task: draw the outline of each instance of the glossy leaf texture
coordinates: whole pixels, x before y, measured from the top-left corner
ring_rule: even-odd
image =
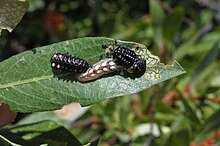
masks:
[[[151,54],[144,45],[139,44],[132,42],[118,41],[118,44],[122,45],[128,48],[138,48],[146,55],[144,55],[147,62],[147,68],[145,73],[142,77],[134,78],[129,75],[114,74],[89,82],[80,82],[75,79],[73,74],[64,74],[52,70],[50,63],[50,59],[53,54],[57,52],[63,53],[67,52],[72,55],[77,56],[86,60],[91,64],[93,64],[100,60],[100,56],[104,53],[102,46],[104,44],[114,43],[114,39],[99,37],[94,38],[84,38],[69,40],[51,45],[37,48],[31,51],[24,52],[10,58],[0,63],[0,103],[7,103],[13,110],[23,112],[43,111],[59,109],[65,104],[73,102],[78,102],[84,106],[105,100],[109,98],[131,94],[136,93],[161,82],[179,75],[185,72],[183,69],[175,60],[172,65],[165,65],[160,62],[158,57]]]
[[[0,34],[2,29],[6,29],[10,32],[12,31],[21,20],[25,13],[27,12],[28,8],[28,2],[24,0],[1,0],[0,3]]]

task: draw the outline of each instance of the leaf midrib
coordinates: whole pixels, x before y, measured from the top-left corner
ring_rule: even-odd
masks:
[[[37,77],[30,79],[20,80],[18,81],[4,84],[0,84],[0,89],[9,88],[7,87],[12,87],[20,85],[25,84],[36,82],[43,80],[48,80],[53,78],[53,75],[50,75],[46,76],[42,76],[35,78]]]

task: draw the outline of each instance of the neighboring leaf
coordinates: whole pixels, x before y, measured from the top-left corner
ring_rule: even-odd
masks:
[[[34,122],[38,122],[47,120],[51,120],[58,123],[59,124],[61,124],[66,127],[70,126],[70,124],[71,124],[86,113],[89,108],[90,107],[79,107],[81,106],[77,103],[72,103],[65,106],[61,110],[57,111],[58,110],[54,111],[38,112],[30,114],[26,116],[20,120],[16,123],[16,126],[19,125],[29,124]],[[64,114],[63,115],[63,111],[69,111],[68,113]]]
[[[169,105],[161,102],[158,102],[156,105],[157,113],[155,113],[155,115],[156,119],[161,121],[172,122],[176,117],[179,113],[175,110]]]
[[[201,74],[201,72],[215,60],[216,60],[217,57],[219,53],[219,40],[215,42],[210,50],[203,59],[198,66],[195,71],[193,75],[192,76],[192,80],[193,80]]]
[[[173,120],[171,128],[169,132],[171,132],[170,133],[163,136],[164,139],[162,141],[162,146],[171,146],[180,145],[187,146],[189,145],[185,143],[189,143],[190,139],[189,135],[191,134],[190,131],[190,121],[185,115],[180,113],[177,117],[176,115],[176,119]]]
[[[82,144],[67,130],[54,122],[50,121],[45,121],[41,122],[27,125],[20,126],[8,129],[2,129],[0,132],[3,136],[9,140],[22,145],[37,145],[46,144],[53,145],[78,146],[82,146]]]
[[[147,63],[147,68],[145,74],[139,78],[133,78],[129,76],[114,75],[107,77],[103,77],[94,81],[83,83],[76,80],[72,74],[63,74],[53,71],[50,64],[50,58],[55,52],[68,53],[82,58],[86,60],[91,64],[93,64],[100,60],[100,57],[104,52],[102,45],[109,43],[114,43],[113,39],[99,37],[95,38],[84,38],[66,41],[48,46],[37,48],[32,51],[26,51],[10,58],[0,63],[0,103],[7,103],[15,111],[27,112],[51,110],[60,108],[65,104],[72,102],[78,102],[83,106],[102,101],[114,97],[136,93],[161,82],[179,75],[185,72],[183,68],[175,61],[172,65],[165,65],[160,63],[158,57],[151,54],[144,45],[131,42],[118,41],[119,44],[129,48],[140,47],[141,52],[144,52]]]
[[[45,7],[45,3],[47,3],[43,0],[36,0],[38,1],[34,0],[29,0],[29,7],[28,11],[30,12],[34,12],[35,10],[42,9]]]
[[[12,31],[21,20],[23,16],[28,9],[28,2],[25,0],[1,0],[0,3],[0,34],[2,30],[2,29],[6,29],[10,32]]]
[[[178,47],[174,53],[174,58],[178,61],[180,60],[187,55],[187,54],[192,47],[193,43],[195,43],[196,39],[197,41],[198,35],[199,34],[195,34],[191,36],[189,37],[191,38],[187,39],[187,41],[183,43]]]
[[[213,62],[207,66],[204,70],[205,71],[200,72],[196,78],[192,83],[192,94],[196,96],[201,96],[205,94],[206,94],[208,88],[210,88],[211,81],[212,81],[214,77],[218,74],[219,64],[217,62]],[[204,83],[205,80],[205,85]]]
[[[209,51],[211,47],[212,48],[215,47],[217,41],[218,43],[219,39],[219,33],[217,32],[213,32],[211,33],[207,33],[198,43],[198,39],[199,35],[198,33],[194,33],[189,36],[187,36],[188,38],[185,42],[181,43],[179,47],[178,47],[174,53],[175,58],[177,61],[180,60],[187,55],[193,56],[193,58],[194,58],[201,54],[203,55],[203,53]]]
[[[169,137],[165,144],[162,146],[189,146],[190,141],[190,137],[188,129],[184,129],[175,133],[172,133]]]
[[[164,18],[165,17],[164,12],[158,0],[150,0],[150,12],[152,19],[152,25],[154,33],[154,40],[156,44],[157,44],[159,48],[162,48],[163,44],[162,29]]]
[[[196,142],[201,142],[209,136],[211,136],[209,135],[214,133],[212,132],[214,132],[220,128],[220,117],[219,119],[220,115],[220,110],[216,111],[210,118],[209,116],[209,120],[208,118],[205,123],[204,123],[200,132],[195,139]]]
[[[192,121],[192,126],[193,124],[194,128],[199,128],[197,127],[201,126],[201,122],[197,115],[195,110],[194,110],[186,99],[182,96],[179,96],[182,98],[180,98],[184,106],[184,113],[186,116],[187,117]]]
[[[220,86],[220,70],[218,70],[217,75],[214,77],[213,78],[211,81],[210,86],[213,87],[219,88]],[[220,97],[220,96],[216,96],[216,97]],[[218,95],[220,95],[219,92]]]
[[[179,113],[177,111],[167,104],[162,102],[158,102],[156,105],[157,111],[160,111],[158,112],[163,113],[167,115],[170,114],[174,115],[176,118],[176,115]]]
[[[172,133],[176,133],[185,129],[188,129],[190,126],[190,120],[187,118],[186,117],[184,114],[179,114],[179,115],[175,117],[177,118],[173,120],[171,128]]]
[[[180,27],[182,22],[183,16],[184,13],[182,8],[177,8],[173,10],[170,14],[166,16],[163,26],[163,36],[168,40],[172,40],[175,35],[178,31]]]
[[[8,140],[4,137],[1,135],[0,136],[0,145],[3,146],[22,146],[17,144],[16,144]]]
[[[192,56],[197,58],[197,56],[205,57],[203,56],[206,55],[212,48],[213,50],[209,53],[211,53],[210,56],[214,50],[215,51],[216,48],[214,47],[218,47],[218,43],[220,38],[219,37],[219,33],[217,32],[212,32],[210,33],[209,33],[205,36],[199,41],[198,41],[191,46],[188,50],[187,55]]]

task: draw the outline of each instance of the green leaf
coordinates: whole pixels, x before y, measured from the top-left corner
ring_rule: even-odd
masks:
[[[189,131],[188,129],[184,129],[182,130],[171,134],[168,139],[164,145],[165,146],[178,146],[176,145],[181,146],[189,146],[190,142],[190,136]]]
[[[22,146],[17,144],[16,144],[10,141],[1,135],[0,136],[0,145],[3,146]]]
[[[219,40],[217,40],[213,45],[211,49],[210,50],[203,59],[197,67],[193,75],[192,76],[193,80],[200,75],[202,71],[213,62],[215,61],[219,53]]]
[[[178,61],[180,60],[187,55],[189,51],[192,47],[193,43],[195,43],[196,39],[197,41],[198,35],[199,34],[195,34],[191,35],[189,39],[186,40],[186,42],[182,43],[176,50],[174,53],[174,58]]]
[[[69,113],[67,117],[65,114],[62,116],[62,111],[60,116],[59,111],[54,111],[38,112],[30,114],[29,114],[20,120],[16,123],[16,126],[19,125],[29,124],[34,122],[38,122],[47,120],[51,120],[59,124],[61,124],[66,127],[70,126],[70,124],[71,124],[79,118],[83,116],[82,115],[86,113],[86,112],[89,108],[88,107],[80,108],[80,105],[77,103],[73,103],[68,105],[63,109],[71,109],[71,111],[69,111],[70,115]]]
[[[163,26],[163,33],[164,37],[168,40],[172,40],[175,35],[178,31],[181,25],[183,17],[184,12],[182,8],[177,8],[173,10],[170,14],[166,16]]]
[[[34,0],[29,0],[29,7],[28,11],[30,12],[34,12],[35,10],[42,9],[45,7],[45,1],[43,0],[36,0],[38,1]]]
[[[62,127],[56,123],[51,121],[42,121],[44,122],[39,122],[37,123],[20,126],[8,129],[2,129],[0,132],[8,141],[12,141],[19,144],[26,145],[39,145],[44,144],[55,145],[78,146],[82,146],[82,144],[68,131],[63,127]]]
[[[172,65],[166,65],[159,63],[159,58],[151,54],[144,45],[131,42],[118,41],[119,44],[130,48],[139,47],[144,52],[147,63],[147,68],[145,73],[142,77],[138,78],[125,77],[120,75],[113,75],[108,77],[104,77],[97,80],[85,83],[82,83],[74,79],[73,74],[57,74],[53,72],[50,63],[50,58],[55,52],[68,53],[85,59],[91,64],[93,64],[100,60],[100,57],[104,52],[102,45],[109,43],[114,43],[113,39],[99,37],[95,38],[84,38],[66,41],[48,46],[37,48],[31,51],[24,52],[10,58],[0,63],[0,103],[7,103],[13,110],[17,111],[26,112],[41,111],[59,109],[65,104],[72,102],[78,102],[83,106],[102,101],[114,97],[132,94],[143,90],[161,82],[179,75],[185,72],[183,68],[175,61]]]
[[[27,11],[28,7],[28,2],[25,0],[1,0],[0,3],[0,34],[2,30],[2,29],[6,29],[10,32],[12,31],[21,20],[24,15]]]
[[[157,0],[150,0],[150,12],[152,19],[152,23],[154,34],[154,40],[156,44],[157,44],[159,48],[162,48],[163,44],[162,29],[164,18],[165,17],[164,12],[161,6],[159,1]]]
[[[214,77],[218,74],[219,64],[215,62],[213,62],[205,68],[204,71],[200,72],[198,72],[198,76],[194,76],[197,78],[192,82],[192,94],[196,96],[201,96],[207,93],[208,88],[210,88],[211,81],[212,81]],[[207,83],[205,84],[204,85],[204,80]]]
[[[170,132],[169,134],[165,134],[163,137],[162,144],[163,142],[162,146],[173,146],[178,145],[188,146],[189,144],[191,132],[190,134],[190,121],[185,115],[180,113],[177,117],[176,115],[176,119],[173,120]]]
[[[189,129],[190,127],[190,119],[189,119],[182,113],[183,114],[179,114],[179,115],[175,117],[177,118],[173,120],[171,128],[172,132],[172,133],[176,133],[185,129]]]
[[[220,117],[219,119],[220,114],[220,110],[219,110],[215,112],[210,118],[206,120],[204,124],[203,124],[201,129],[199,133],[195,139],[196,142],[201,142],[209,136],[211,136],[209,135],[214,133],[212,132],[214,132],[220,128]]]
[[[184,106],[184,113],[186,117],[192,121],[192,126],[193,124],[194,128],[199,128],[197,127],[201,126],[201,122],[196,113],[196,112],[189,103],[183,96],[180,96],[180,98]]]

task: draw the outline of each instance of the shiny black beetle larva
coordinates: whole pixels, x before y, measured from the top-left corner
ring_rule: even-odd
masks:
[[[50,60],[52,68],[54,68],[61,71],[65,71],[74,73],[78,74],[79,73],[83,73],[87,71],[90,66],[89,66],[88,62],[80,58],[74,56],[68,55],[66,52],[65,54],[61,53],[55,53],[51,58],[51,60]]]
[[[115,61],[117,65],[124,66],[127,70],[128,72],[133,73],[137,73],[143,75],[145,73],[146,67],[146,60],[139,55],[138,55],[132,50],[131,50],[119,45],[118,46],[116,41],[116,47],[109,45],[110,46],[103,45],[103,49],[104,47],[106,50],[106,57],[110,58],[112,57]]]

